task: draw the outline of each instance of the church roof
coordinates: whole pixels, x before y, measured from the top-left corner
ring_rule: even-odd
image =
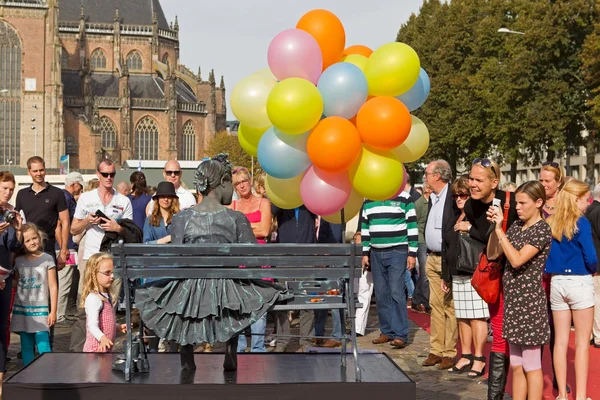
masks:
[[[164,99],[164,82],[161,77],[155,78],[149,75],[132,75],[129,78],[130,89],[132,98],[157,99]],[[92,81],[92,92],[94,96],[107,97],[119,97],[119,79],[117,75],[105,73],[94,73],[91,75]],[[62,80],[64,87],[64,96],[82,96],[82,79],[78,72],[70,71],[62,71]],[[196,103],[196,97],[192,91],[182,82],[178,80],[176,84],[176,89],[178,100],[183,102]]]
[[[157,19],[159,28],[165,30],[171,30],[159,1],[159,0],[59,0],[59,19],[62,21],[78,21],[80,17],[81,7],[83,6],[87,22],[113,23],[116,9],[118,8],[120,20],[122,24],[138,25],[152,25],[153,13],[155,11],[157,15]]]

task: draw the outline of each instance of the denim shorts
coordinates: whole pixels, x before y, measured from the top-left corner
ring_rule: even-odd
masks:
[[[551,280],[550,299],[551,308],[553,311],[576,310],[581,310],[594,307],[595,301],[595,297],[593,279],[592,275],[554,275]]]

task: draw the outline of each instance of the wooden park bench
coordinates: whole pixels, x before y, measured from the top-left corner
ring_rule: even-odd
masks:
[[[341,365],[345,370],[347,342],[351,341],[356,381],[361,381],[355,325],[355,309],[361,305],[355,303],[355,279],[361,275],[361,248],[355,244],[192,244],[172,245],[126,244],[114,244],[111,250],[115,260],[116,273],[122,278],[125,293],[131,293],[133,280],[147,278],[218,278],[250,279],[273,278],[283,281],[300,280],[287,283],[294,293],[294,298],[283,303],[276,303],[270,310],[277,311],[302,310],[344,310],[351,323],[350,333],[346,333],[343,312],[341,312],[342,332]],[[125,379],[129,382],[131,378],[133,357],[132,351],[134,338],[129,328],[125,348]],[[132,297],[126,294],[126,324],[131,327]],[[277,266],[272,268],[262,268],[263,265]]]

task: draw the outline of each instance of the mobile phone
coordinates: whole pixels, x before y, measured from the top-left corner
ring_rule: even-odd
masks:
[[[494,197],[492,204],[495,207],[499,209],[501,205],[501,199],[495,198]]]
[[[104,219],[108,221],[110,221],[110,218],[105,215],[101,210],[98,210],[93,214],[97,217]]]

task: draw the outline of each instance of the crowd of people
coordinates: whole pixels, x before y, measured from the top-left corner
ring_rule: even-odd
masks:
[[[423,363],[423,367],[435,367],[476,379],[488,372],[488,400],[503,399],[509,367],[513,374],[513,398],[534,400],[543,398],[542,349],[549,344],[553,368],[553,385],[559,400],[566,400],[571,389],[567,384],[567,352],[571,327],[575,332],[575,399],[585,400],[590,346],[600,347],[600,283],[597,276],[597,253],[600,249],[600,183],[592,192],[587,184],[566,176],[558,163],[544,162],[538,181],[504,185],[509,191],[500,190],[500,168],[494,161],[486,158],[475,158],[467,174],[454,179],[449,164],[443,160],[432,161],[425,167],[423,196],[415,201],[406,191],[400,198],[377,202],[366,201],[362,216],[363,266],[370,268],[376,295],[381,334],[373,343],[387,343],[396,348],[404,348],[408,326],[404,275],[413,275],[415,254],[420,262],[417,289],[427,283],[423,294],[414,294],[409,309],[430,314],[430,353]],[[500,290],[496,300],[485,300],[472,282],[482,251],[502,266]],[[484,352],[490,328],[492,337],[490,354]],[[361,279],[361,293],[367,285],[367,279]],[[461,354],[457,355],[459,341]]]
[[[567,398],[570,389],[566,382],[567,349],[571,327],[575,328],[576,348],[575,365],[576,399],[586,399],[589,345],[600,347],[600,312],[596,254],[600,247],[600,184],[593,190],[594,203],[589,186],[565,175],[557,163],[544,163],[538,180],[500,188],[500,168],[493,160],[476,158],[467,174],[454,179],[447,161],[437,160],[426,165],[423,186],[419,191],[408,183],[404,191],[387,201],[364,200],[355,241],[363,246],[363,268],[358,287],[357,334],[365,335],[369,305],[374,291],[381,334],[372,343],[402,349],[408,344],[408,311],[431,314],[430,353],[422,364],[477,379],[489,371],[488,399],[502,399],[509,367],[513,370],[513,399],[542,399],[543,383],[541,363],[543,345],[551,346],[555,390],[560,400]],[[15,189],[15,177],[9,172],[0,172],[0,278],[0,373],[5,372],[10,331],[20,334],[23,365],[32,362],[34,354],[52,351],[54,324],[72,324],[70,351],[106,352],[113,348],[116,332],[128,329],[116,323],[114,307],[121,290],[108,249],[117,241],[162,245],[194,236],[189,232],[172,233],[174,221],[193,220],[207,194],[213,196],[201,207],[224,217],[218,203],[227,205],[233,216],[244,216],[254,243],[343,243],[342,226],[326,222],[303,206],[287,211],[268,202],[262,177],[253,178],[245,167],[219,168],[229,174],[235,199],[214,198],[218,181],[208,190],[209,181],[197,183],[197,194],[187,190],[181,180],[183,172],[175,159],[165,163],[163,181],[150,188],[142,171],[133,172],[129,181],[115,185],[116,166],[109,158],[99,162],[95,179],[86,182],[78,171],[66,175],[64,190],[46,183],[44,159],[34,156],[26,162],[33,184],[17,192],[15,207],[9,204]],[[497,301],[487,304],[470,282],[477,263],[472,257],[483,249],[503,263],[502,289]],[[309,335],[325,336],[326,311],[299,311],[300,346],[339,347],[343,329],[340,311],[332,311],[333,339],[309,341]],[[266,313],[248,320],[251,339],[249,346],[244,335],[226,342],[239,351],[265,352]],[[159,323],[149,323],[148,351],[158,351],[162,337],[170,348],[189,341]],[[283,336],[272,343],[277,351],[287,351],[291,319],[287,313],[274,313],[276,331]],[[148,279],[141,285],[139,302],[153,304],[145,287],[157,285],[156,280]],[[210,351],[217,337],[203,336],[205,351]],[[491,329],[491,353],[483,352]],[[182,345],[182,365],[191,349]],[[153,319],[149,306],[141,318]],[[201,233],[198,240],[207,240]]]

